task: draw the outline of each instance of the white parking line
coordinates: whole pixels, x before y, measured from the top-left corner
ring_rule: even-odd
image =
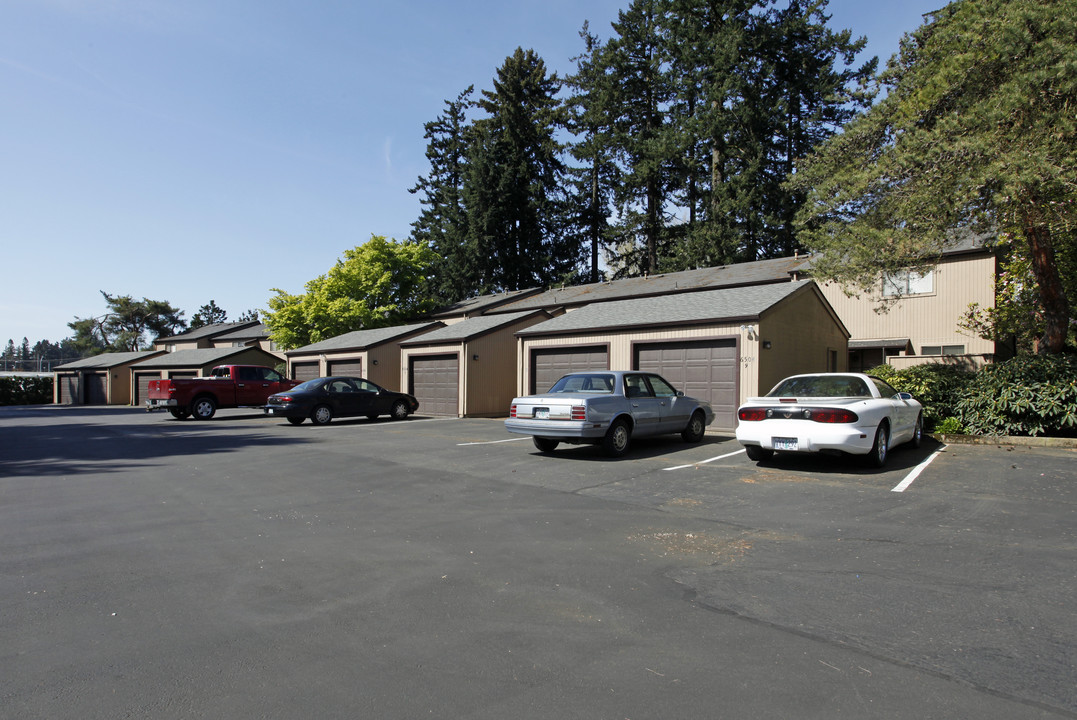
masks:
[[[663,469],[669,471],[683,469],[693,467],[711,462],[728,458],[746,452],[742,447],[740,450],[723,455],[711,458],[694,463],[671,467],[665,468]]]
[[[922,462],[905,477],[902,482],[893,488],[891,492],[904,492],[923,471],[939,454],[945,450],[946,446],[944,445]]]
[[[457,446],[464,446],[479,445],[494,444],[518,441],[530,439],[527,437],[521,437],[519,438],[511,438],[502,440],[494,441],[473,442],[463,443],[458,443]]]

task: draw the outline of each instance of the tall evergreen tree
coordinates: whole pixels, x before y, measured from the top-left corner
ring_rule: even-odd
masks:
[[[619,79],[601,103],[608,117],[609,137],[623,171],[613,196],[621,219],[621,241],[618,274],[643,274],[657,271],[659,254],[665,252],[668,238],[666,216],[675,169],[679,161],[665,128],[666,113],[673,98],[674,87],[670,72],[670,59],[663,23],[669,8],[669,0],[634,0],[628,9],[620,12],[613,26],[615,33],[599,55],[602,73]]]
[[[469,242],[474,244],[482,269],[476,291],[483,292],[509,290],[552,284],[578,267],[578,250],[564,230],[563,164],[560,159],[561,148],[555,136],[563,124],[563,108],[556,96],[561,86],[556,74],[547,74],[545,63],[534,51],[518,48],[497,71],[493,90],[483,91],[477,106],[487,114],[474,123],[464,189],[465,204],[469,223]]]
[[[785,184],[794,171],[794,163],[836,133],[859,112],[870,105],[876,95],[868,85],[874,77],[878,61],[874,57],[854,68],[856,56],[865,46],[866,38],[853,39],[849,30],[833,31],[826,25],[830,18],[825,12],[829,0],[789,0],[785,8],[771,10],[767,23],[770,81],[766,100],[762,105],[773,113],[773,140],[766,173],[761,184],[765,189],[763,216],[766,220],[768,241],[767,257],[789,255],[800,248],[795,236],[794,217],[806,198],[803,191]]]
[[[419,193],[423,208],[419,217],[412,225],[412,238],[433,250],[437,258],[431,270],[428,292],[445,302],[459,300],[472,293],[477,284],[479,275],[477,251],[473,243],[469,242],[467,214],[463,197],[469,142],[471,132],[467,112],[472,106],[470,86],[451,101],[445,101],[445,111],[434,120],[424,125],[427,144],[426,156],[430,164],[429,174],[420,178],[410,192]]]
[[[761,68],[758,38],[758,17],[751,12],[760,6],[760,0],[674,0],[664,21],[668,28],[675,92],[670,114],[671,147],[677,148],[683,160],[678,177],[677,203],[687,214],[678,240],[666,265],[677,270],[735,262],[753,253],[744,247],[750,244],[754,214],[752,207],[757,188],[756,177],[764,154],[759,145],[768,130],[760,128],[758,102]]]
[[[209,303],[200,307],[198,311],[193,315],[188,329],[195,329],[209,325],[219,323],[223,323],[227,321],[227,313],[223,309],[216,305],[214,300],[211,299]]]
[[[612,243],[611,213],[612,191],[619,181],[619,171],[610,141],[610,119],[604,109],[615,81],[601,66],[598,58],[604,46],[598,37],[591,33],[586,22],[580,34],[585,46],[584,52],[576,58],[576,73],[566,79],[566,83],[574,92],[567,102],[569,129],[578,139],[569,146],[569,153],[580,166],[569,168],[573,188],[569,200],[570,226],[579,233],[587,249],[586,280],[592,283],[600,280],[600,252]]]

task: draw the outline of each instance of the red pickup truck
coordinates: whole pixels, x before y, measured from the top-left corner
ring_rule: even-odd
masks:
[[[190,416],[201,421],[212,418],[218,408],[259,407],[265,406],[268,396],[295,387],[300,382],[287,379],[271,368],[259,366],[233,365],[224,365],[213,368],[209,377],[153,380],[149,382],[146,406],[148,411],[166,407],[176,419],[185,419]]]

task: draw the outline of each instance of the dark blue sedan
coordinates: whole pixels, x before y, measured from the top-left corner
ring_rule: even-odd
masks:
[[[265,415],[285,418],[296,426],[308,418],[316,425],[326,425],[336,417],[355,417],[364,416],[372,420],[381,415],[387,415],[395,420],[402,420],[418,409],[419,403],[413,395],[387,390],[368,380],[356,377],[336,376],[307,381],[287,391],[270,396],[264,408]]]

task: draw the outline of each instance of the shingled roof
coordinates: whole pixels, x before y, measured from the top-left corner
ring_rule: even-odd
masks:
[[[264,352],[257,349],[248,347],[224,347],[218,348],[184,349],[154,357],[139,363],[135,367],[139,369],[158,369],[198,367],[221,363],[229,357],[243,353],[249,353],[253,351]],[[267,359],[272,359],[276,362],[279,362],[266,352]]]
[[[230,333],[258,325],[258,321],[246,321],[242,322],[222,323],[215,323],[206,325],[174,336],[158,338],[156,342],[175,341],[185,341],[196,340],[204,338],[214,338],[226,333]]]
[[[362,350],[396,340],[409,337],[427,330],[432,330],[442,327],[443,323],[439,321],[400,326],[359,330],[343,334],[332,338],[307,345],[287,352],[288,356],[301,354],[342,350]]]
[[[149,351],[115,352],[109,352],[67,363],[53,368],[54,371],[105,369],[116,367],[150,358],[164,351],[149,350]]]
[[[479,296],[462,300],[440,309],[431,316],[435,318],[447,318],[463,316],[467,317],[492,312],[504,305],[535,294],[541,292],[541,288],[529,288]]]
[[[541,310],[529,310],[506,314],[495,314],[476,317],[446,326],[402,343],[406,346],[426,345],[468,341],[534,316],[547,314]]]
[[[569,334],[592,331],[616,329],[634,330],[647,327],[755,320],[768,309],[792,296],[815,290],[815,282],[808,280],[801,281],[704,291],[675,295],[594,303],[517,332],[517,336]]]
[[[806,266],[807,256],[781,258],[633,278],[583,285],[554,288],[486,311],[487,314],[517,311],[530,308],[570,307],[624,299],[688,293],[719,288],[781,283],[797,279]]]

